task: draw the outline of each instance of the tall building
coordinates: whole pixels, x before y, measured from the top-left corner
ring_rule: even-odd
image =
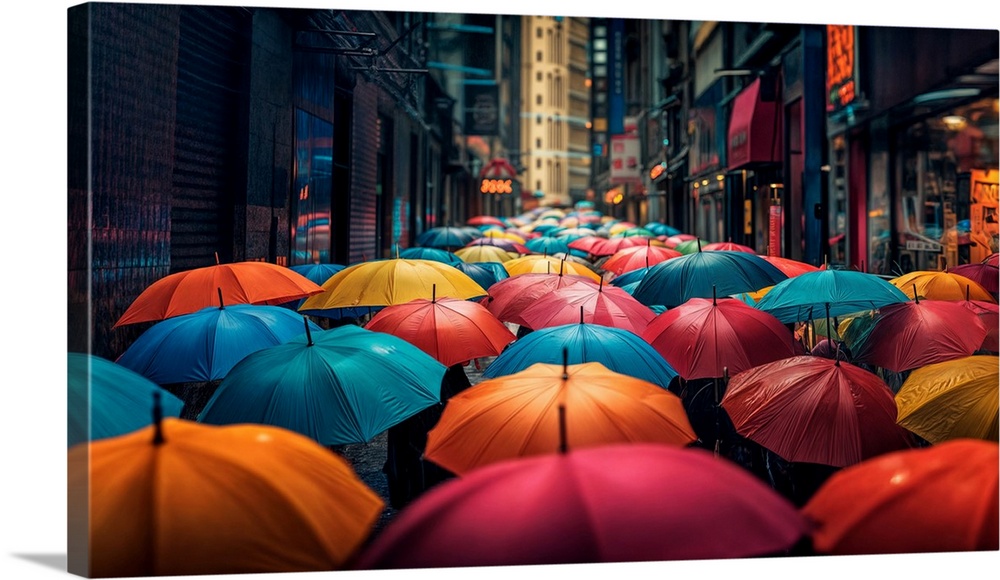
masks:
[[[555,16],[524,16],[522,25],[521,162],[525,168],[521,183],[525,191],[523,210],[535,205],[552,206],[570,206],[575,199],[583,199],[589,186],[589,107],[588,52],[589,24],[586,18],[566,18]]]

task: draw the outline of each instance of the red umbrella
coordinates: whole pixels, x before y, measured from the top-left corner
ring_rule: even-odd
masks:
[[[782,257],[763,255],[758,256],[762,258],[773,265],[790,278],[809,272],[825,269],[825,265],[821,267],[817,267],[807,263]]]
[[[983,264],[987,264],[996,267],[1000,267],[1000,253],[994,252],[982,261]]]
[[[398,515],[358,558],[357,569],[524,565],[741,558],[787,553],[810,529],[793,505],[752,475],[728,461],[703,450],[642,443],[617,444],[499,462],[444,483],[426,493]]]
[[[797,355],[793,333],[772,315],[732,298],[715,299],[691,298],[682,305],[659,314],[646,328],[641,336],[686,380],[723,377],[726,373],[733,375],[756,366]]]
[[[376,314],[365,326],[368,330],[390,334],[399,337],[416,346],[446,366],[451,366],[477,358],[497,355],[515,339],[515,335],[486,308],[477,302],[450,298],[428,300],[420,299],[401,304],[387,306]]]
[[[837,467],[844,467],[881,454],[910,447],[913,439],[906,430],[896,424],[897,410],[891,389],[877,375],[843,361],[808,355],[787,358],[755,367],[733,377],[721,402],[738,433],[772,451],[787,461],[813,463]]]
[[[676,246],[686,241],[697,240],[697,236],[690,234],[682,234],[684,233],[671,236],[667,237],[665,241],[669,244]]]
[[[525,326],[535,330],[548,327],[579,323],[589,323],[623,329],[641,335],[646,326],[657,316],[651,309],[634,298],[626,291],[616,286],[604,285],[602,280],[601,285],[578,285],[571,287],[557,289],[540,296],[520,312],[519,319],[523,321]]]
[[[560,288],[579,285],[597,287],[597,283],[587,277],[565,274],[528,273],[516,275],[499,281],[489,288],[489,295],[483,302],[489,311],[499,320],[525,326],[524,320],[520,318],[520,313],[542,296]]]
[[[819,553],[841,555],[998,550],[1000,522],[998,500],[998,442],[973,439],[955,439],[924,448],[893,452],[837,472],[821,486],[800,512],[818,525],[812,534],[814,546]]]
[[[976,282],[989,292],[996,294],[1000,291],[1000,270],[997,266],[984,263],[978,264],[965,264],[946,269],[948,272],[962,276]]]
[[[872,322],[873,326],[862,341],[852,349],[854,360],[898,372],[971,355],[982,345],[987,333],[986,328],[975,313],[959,302],[939,300],[917,300],[887,305],[880,309]]]
[[[1000,352],[1000,305],[994,303],[976,300],[967,300],[959,303],[977,315],[987,331],[986,336],[978,349],[994,352]]]
[[[672,258],[684,255],[676,250],[646,244],[622,249],[610,256],[603,264],[603,269],[619,275],[632,270],[649,267]]]
[[[702,247],[702,250],[711,251],[716,251],[720,250],[727,251],[737,251],[754,254],[757,254],[756,250],[744,245],[731,242],[717,242],[713,243],[709,243]]]
[[[569,243],[569,248],[585,251],[594,256],[610,256],[624,248],[648,245],[647,239],[640,237],[635,237],[605,238],[594,236],[587,236],[589,237],[580,238]]]
[[[527,247],[513,240],[503,238],[483,237],[467,244],[465,247],[474,247],[480,245],[487,245],[499,247],[505,251],[526,255],[533,253]]]
[[[506,228],[507,224],[498,218],[494,216],[481,215],[469,218],[466,223],[471,226],[491,225],[495,225]]]

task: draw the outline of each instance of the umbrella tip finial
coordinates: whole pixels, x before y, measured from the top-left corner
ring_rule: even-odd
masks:
[[[697,237],[696,240],[697,242],[698,252],[701,252],[702,250],[702,245],[700,237]]]
[[[307,337],[307,346],[312,346],[314,345],[311,334],[311,330],[309,326],[309,322],[307,316],[303,315],[303,319],[306,333]]]
[[[914,284],[912,285],[914,292],[914,301],[915,303],[919,303],[919,298],[916,285]]]
[[[220,310],[225,308],[223,299],[223,295],[221,287],[218,287],[217,289],[219,301],[219,306]]]
[[[436,284],[432,284],[432,298],[431,302],[436,304]]]
[[[712,294],[713,300],[713,306],[717,306],[717,291],[716,286],[714,283],[712,286],[713,296]]]
[[[559,404],[559,425],[560,441],[559,452],[562,454],[568,453],[568,449],[566,427],[566,410],[564,404]]]
[[[966,287],[966,301],[969,301],[970,299],[970,289],[971,285],[967,284]]]
[[[159,445],[165,442],[163,435],[162,428],[163,411],[161,403],[161,393],[158,391],[153,391],[153,411],[154,437],[152,441],[154,445]]]
[[[562,379],[565,380],[569,379],[568,370],[568,349],[564,347],[562,351],[563,357],[563,370]]]
[[[217,251],[213,253],[216,261],[216,265],[219,265],[220,263],[219,255]]]

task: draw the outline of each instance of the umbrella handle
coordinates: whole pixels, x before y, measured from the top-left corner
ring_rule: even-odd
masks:
[[[559,414],[559,429],[560,439],[559,452],[565,455],[568,451],[567,437],[566,420],[566,409],[564,404],[560,404],[558,408]]]

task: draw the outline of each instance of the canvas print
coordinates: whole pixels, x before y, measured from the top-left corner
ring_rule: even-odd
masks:
[[[359,6],[299,7],[97,2],[68,9],[68,569],[82,577],[130,577],[752,559],[833,559],[852,555],[998,552],[998,315],[998,30],[575,15],[377,10]]]

